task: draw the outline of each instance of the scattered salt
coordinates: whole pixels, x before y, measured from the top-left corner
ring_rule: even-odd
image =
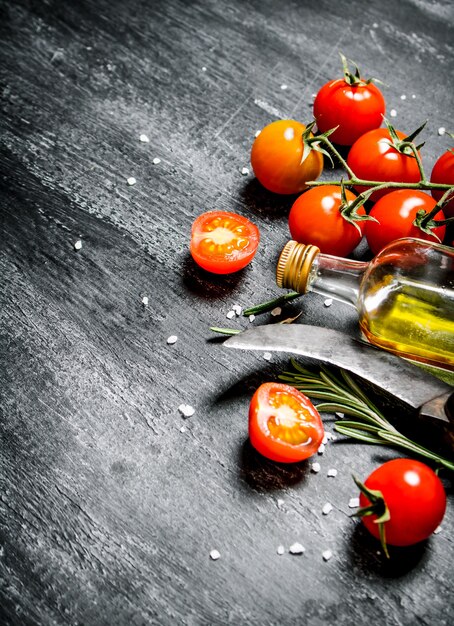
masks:
[[[146,306],[149,304],[149,298],[146,296],[145,295],[142,299],[142,303],[145,307]]]
[[[76,250],[80,250],[82,247],[82,242],[81,240],[77,240],[74,245],[74,249]]]
[[[265,360],[270,361],[272,357],[272,354],[269,352],[265,352],[263,355],[263,357]]]
[[[282,311],[281,307],[276,307],[271,311],[271,315],[274,316],[278,316],[280,315]]]
[[[312,472],[317,473],[319,472],[321,468],[320,463],[316,462],[313,462],[311,466],[311,468]]]
[[[414,94],[412,94],[412,99],[416,99],[416,95]]]
[[[131,186],[136,184],[136,182],[137,182],[135,177],[129,177],[127,180],[127,184]]]
[[[201,68],[203,72],[206,72],[207,70],[208,69],[204,66]]]
[[[249,169],[247,167],[243,167],[241,171],[241,173],[244,177],[245,176],[249,174]]]
[[[280,86],[281,90],[287,90],[288,88],[289,87],[285,84],[283,84]]]
[[[329,550],[325,550],[322,554],[324,561],[327,561],[331,559],[333,555],[331,551]]]
[[[255,133],[255,137],[258,137],[260,135],[261,131],[262,130],[257,130]]]
[[[331,298],[327,298],[326,300],[325,298],[324,305],[326,307],[330,307],[332,305],[333,301],[333,299]]]
[[[403,93],[400,97],[401,100],[406,100],[407,96],[404,94]]]
[[[318,454],[322,455],[324,453],[325,449],[325,444],[321,444],[318,449]]]
[[[167,344],[171,345],[176,343],[176,342],[178,338],[176,335],[172,335],[167,338]]]
[[[340,418],[343,418],[344,417],[344,413],[340,412],[337,412],[334,414]]]
[[[157,157],[153,158],[153,159],[152,163],[156,165],[160,163],[161,161],[161,159]]]
[[[219,551],[215,549],[213,549],[210,553],[210,558],[213,560],[218,560],[220,557],[221,556]]]
[[[139,137],[140,142],[147,143],[149,143],[149,137],[145,134],[141,134]]]
[[[378,26],[378,23],[373,23],[373,28],[378,28],[379,24]]]
[[[329,469],[327,473],[327,476],[330,477],[336,477],[338,472],[337,471],[336,469]]]
[[[360,502],[359,497],[351,497],[348,504],[349,508],[355,508],[359,507]]]
[[[249,322],[253,322],[255,319],[255,315],[251,314],[250,316],[249,314]]]
[[[236,305],[236,304],[232,306],[232,310],[234,311],[237,316],[240,316],[242,312],[242,307],[240,305]]]
[[[226,316],[228,319],[232,319],[234,318],[236,314],[234,310],[230,310],[226,315]]]
[[[445,127],[440,127],[438,130],[438,135],[443,136],[446,132],[446,131]]]
[[[279,545],[277,549],[277,553],[280,555],[283,555],[285,551],[285,549],[283,545]]]
[[[397,111],[395,109],[391,109],[390,114],[391,117],[396,117],[397,115]]]
[[[280,498],[277,499],[277,504],[278,508],[282,508],[283,504],[284,504],[284,500]]]
[[[322,511],[323,515],[327,515],[333,510],[333,506],[328,502],[323,506]]]
[[[299,555],[304,553],[305,551],[305,549],[300,542],[296,542],[290,546],[289,551],[292,554]]]
[[[180,412],[185,418],[190,417],[195,414],[195,410],[192,406],[184,404],[182,404],[177,408]]]
[[[183,426],[179,429],[180,433],[184,433],[186,432],[186,428]]]
[[[434,530],[433,534],[439,534],[442,530],[442,526],[440,525]]]

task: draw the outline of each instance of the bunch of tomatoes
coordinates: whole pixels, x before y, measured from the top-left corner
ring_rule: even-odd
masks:
[[[431,188],[431,184],[454,185],[454,147],[447,150],[437,159],[430,176],[430,181],[426,179],[419,147],[413,142],[423,127],[408,135],[392,127],[385,118],[385,100],[381,91],[373,81],[361,78],[359,70],[352,72],[343,56],[343,77],[332,80],[321,87],[314,100],[313,110],[315,122],[307,126],[295,120],[279,120],[266,125],[254,140],[251,151],[251,165],[257,180],[270,192],[292,196],[300,194],[291,205],[288,222],[291,237],[302,243],[310,243],[319,247],[322,253],[343,256],[349,255],[364,237],[374,256],[389,242],[401,237],[412,237],[446,243],[446,219],[454,217],[454,196],[447,198],[442,207],[437,205],[445,190]],[[191,251],[195,261],[205,269],[215,273],[230,273],[243,268],[252,260],[259,244],[258,228],[248,220],[233,213],[215,211],[202,214],[193,225]],[[316,182],[324,169],[324,157],[330,158],[333,153],[340,158],[350,177],[343,188],[338,184],[325,183],[308,187],[308,181]],[[335,146],[349,152],[345,161]],[[394,186],[374,189],[378,183],[390,183]],[[365,193],[365,199],[358,203],[357,194]],[[318,135],[312,134],[316,123]]]
[[[322,86],[314,101],[314,122],[308,126],[294,120],[278,120],[267,125],[256,137],[251,149],[251,163],[255,176],[266,189],[277,194],[296,195],[289,212],[288,224],[291,237],[299,242],[318,246],[322,253],[343,256],[350,254],[365,235],[371,252],[376,255],[388,242],[401,237],[415,237],[442,242],[446,233],[446,218],[454,217],[454,198],[445,195],[442,209],[437,203],[445,192],[427,185],[419,148],[413,142],[421,128],[409,135],[393,128],[385,119],[385,100],[379,88],[370,80],[362,79],[358,69],[352,74],[343,56],[344,76]],[[422,463],[408,459],[396,459],[377,468],[363,484],[358,482],[361,508],[358,512],[368,530],[385,545],[410,545],[426,539],[441,522],[446,508],[446,496],[441,481],[431,469]],[[316,453],[325,436],[321,417],[309,398],[293,387],[280,383],[263,383],[254,393],[249,406],[249,436],[252,446],[262,455],[276,462],[289,463],[303,461]],[[241,270],[253,259],[260,241],[259,229],[243,215],[221,211],[209,211],[199,216],[192,225],[190,251],[196,263],[209,272],[227,274]],[[323,170],[325,157],[331,158],[332,154],[340,159],[350,177],[347,185],[329,183],[312,186],[307,182],[316,182]],[[431,173],[430,182],[454,187],[454,148],[440,156]],[[348,150],[347,161],[339,154],[336,145]],[[318,135],[312,133],[316,123]],[[395,183],[394,187],[379,184]]]

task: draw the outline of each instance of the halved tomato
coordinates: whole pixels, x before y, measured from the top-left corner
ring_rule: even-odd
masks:
[[[241,270],[250,263],[256,252],[259,243],[260,237],[258,228],[246,218],[234,213],[219,211],[210,211],[199,216],[192,225],[190,251],[195,262],[204,269],[210,272],[218,274],[227,274]]]
[[[309,399],[297,389],[289,385],[273,382],[262,384],[256,391],[251,399],[249,411],[249,435],[252,446],[262,455],[274,461],[288,463],[301,461],[313,455],[318,449],[323,440],[324,430],[321,418],[317,410]]]

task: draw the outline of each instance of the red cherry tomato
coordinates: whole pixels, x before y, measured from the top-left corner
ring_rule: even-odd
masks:
[[[232,213],[220,211],[212,211],[200,215],[194,222],[192,226],[190,248],[191,255],[196,263],[207,271],[218,274],[228,274],[242,269],[250,263],[256,252],[260,238],[258,228],[245,217]]]
[[[302,161],[304,147],[302,136],[306,129],[305,125],[293,120],[278,120],[266,126],[256,138],[252,146],[251,155],[251,163],[255,176],[264,187],[270,191],[280,194],[295,194],[305,190],[307,181],[317,179],[321,174],[323,167],[323,156],[313,149],[306,158]]]
[[[251,400],[249,411],[249,435],[252,446],[262,455],[274,461],[285,463],[298,462],[310,457],[318,450],[324,435],[324,428],[319,414],[309,398],[293,387],[282,383],[263,383],[256,391]]]
[[[420,172],[415,157],[399,152],[393,145],[388,128],[380,128],[368,132],[363,135],[352,145],[347,158],[347,163],[359,179],[375,181],[412,183],[420,181]],[[385,189],[373,193],[370,198],[374,202],[385,195],[393,191],[392,189]],[[357,191],[361,192],[369,188],[365,186],[356,186]],[[399,139],[405,139],[405,135],[399,131],[395,131]]]
[[[446,496],[444,488],[438,476],[427,466],[419,461],[407,459],[396,459],[385,463],[372,472],[364,483],[367,489],[380,491],[382,495],[390,514],[390,519],[384,523],[386,544],[396,546],[406,546],[418,543],[429,537],[442,521],[446,507]],[[369,516],[363,516],[361,520],[373,536],[379,539],[379,526],[375,522],[377,515],[373,514]],[[361,492],[360,497],[360,507],[370,506],[370,500]]]
[[[431,182],[436,183],[448,184],[454,186],[454,147],[453,147],[440,156],[433,167],[431,175]],[[443,208],[443,212],[447,218],[450,217],[454,217],[454,196]],[[433,190],[432,193],[433,197],[438,201],[443,196],[444,192],[440,190]]]
[[[346,256],[351,253],[361,240],[365,222],[357,222],[360,231],[342,216],[340,209],[342,202],[341,187],[333,185],[325,185],[318,187],[313,187],[297,198],[290,211],[289,218],[289,227],[292,238],[301,243],[316,245],[322,253],[338,256]],[[351,191],[345,190],[347,201],[352,202],[356,197]],[[357,212],[361,215],[365,214],[364,208],[360,207]]]
[[[377,201],[370,211],[370,217],[374,217],[379,222],[367,221],[364,232],[370,249],[374,255],[384,248],[389,242],[400,238],[409,237],[438,242],[443,241],[445,235],[446,227],[442,226],[433,229],[434,235],[429,235],[413,223],[419,210],[424,210],[427,215],[436,206],[436,200],[426,193],[416,190],[400,189],[388,194]],[[433,219],[438,220],[444,220],[444,212],[438,211]]]
[[[330,135],[330,139],[335,143],[342,145],[351,146],[360,136],[373,129],[380,128],[385,110],[385,102],[381,91],[372,83],[363,82],[357,85],[352,85],[340,78],[328,82],[318,92],[314,102],[314,114],[319,132],[325,132],[338,126],[336,130]]]

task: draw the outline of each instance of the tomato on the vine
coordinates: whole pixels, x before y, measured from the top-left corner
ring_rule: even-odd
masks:
[[[364,227],[364,221],[356,222],[357,226],[343,216],[341,211],[342,203],[341,187],[333,185],[324,185],[309,189],[296,199],[289,213],[289,228],[292,238],[300,243],[316,245],[322,253],[338,256],[346,256],[351,253],[361,240]],[[348,203],[353,202],[356,197],[352,192],[346,189],[345,194]],[[358,216],[365,216],[365,211],[362,206],[357,209]]]
[[[323,169],[323,155],[312,148],[303,160],[304,147],[303,136],[307,126],[294,120],[278,120],[267,125],[254,140],[251,152],[251,163],[255,176],[264,187],[270,191],[280,194],[295,194],[305,190],[307,181],[318,179]]]
[[[446,184],[454,186],[454,147],[449,149],[438,158],[432,170],[430,181],[434,183]],[[443,206],[443,212],[447,218],[450,217],[454,217],[454,194],[452,198],[448,203]],[[438,201],[443,196],[444,192],[441,190],[432,190],[433,197]]]
[[[441,523],[446,509],[446,494],[442,483],[433,470],[419,461],[401,458],[386,462],[370,474],[363,486],[372,493],[368,497],[362,490],[360,494],[360,507],[364,509],[373,505],[373,510],[368,513],[359,511],[363,523],[372,535],[381,540],[379,518],[383,516],[384,539],[387,544],[395,546],[409,546],[427,539]],[[376,503],[371,501],[377,497]]]
[[[321,87],[316,96],[313,107],[315,120],[319,131],[323,133],[337,127],[330,137],[333,142],[342,145],[351,146],[360,136],[373,129],[380,128],[385,110],[385,100],[379,88],[370,81],[361,79],[358,70],[356,75],[351,74],[344,62],[344,77],[330,81]]]
[[[251,400],[249,410],[249,435],[252,446],[262,455],[274,461],[284,463],[299,462],[313,455],[318,449],[323,440],[324,430],[321,418],[317,410],[309,399],[302,393],[290,385],[272,382],[262,384],[256,391]]]
[[[190,246],[190,252],[195,262],[204,269],[210,272],[218,274],[229,274],[242,269],[250,263],[256,252],[260,237],[258,228],[246,218],[238,214],[221,211],[209,211],[197,217],[192,226]]]
[[[388,194],[377,201],[370,211],[369,216],[374,218],[378,221],[367,220],[364,232],[370,249],[375,256],[387,244],[396,239],[407,237],[417,238],[431,241],[442,242],[444,238],[446,229],[444,225],[432,229],[430,234],[422,229],[414,222],[421,210],[428,215],[436,205],[436,200],[426,193],[418,190],[400,189]],[[445,220],[444,212],[439,210],[432,220]]]
[[[364,180],[390,182],[411,183],[420,182],[420,173],[416,158],[405,150],[401,151],[394,146],[390,131],[386,128],[380,128],[367,132],[354,142],[347,157],[347,163],[354,173],[356,177]],[[394,190],[389,188],[373,192],[370,198],[373,202]],[[396,129],[395,133],[400,141],[405,141],[406,135]],[[364,186],[356,186],[355,189],[360,192],[364,191],[370,187]]]

